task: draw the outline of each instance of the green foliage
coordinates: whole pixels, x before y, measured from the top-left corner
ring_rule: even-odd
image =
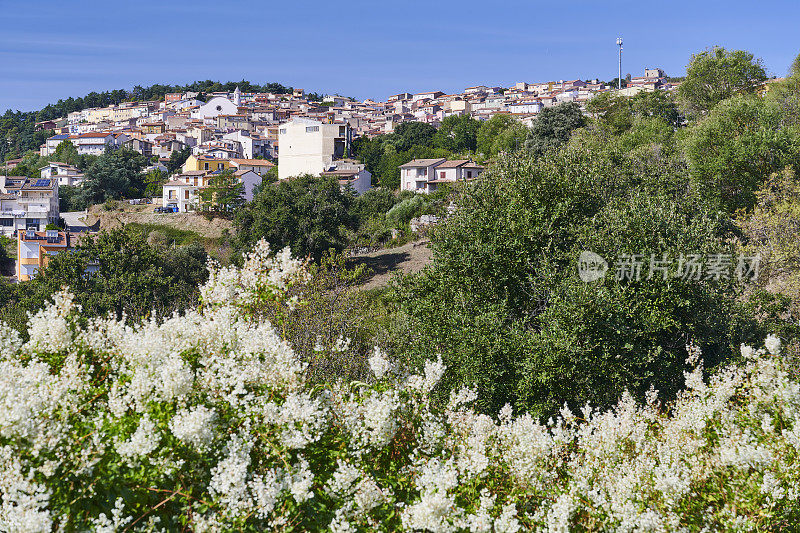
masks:
[[[413,121],[399,123],[394,131],[393,136],[390,142],[395,146],[398,151],[405,151],[410,149],[415,146],[431,146],[437,131],[435,127],[429,124]]]
[[[443,119],[438,131],[435,136],[433,142],[436,147],[459,153],[472,152],[476,151],[477,139],[477,135],[481,122],[468,115],[452,115]]]
[[[737,96],[719,103],[706,118],[687,131],[684,141],[684,147],[694,187],[704,196],[731,213],[740,208],[750,209],[755,201],[755,193],[770,174],[779,170],[790,164],[796,164],[800,145],[800,124],[797,120],[799,107],[797,100],[776,101],[763,99],[756,96]]]
[[[631,109],[635,117],[642,118],[656,118],[660,119],[667,124],[673,127],[679,126],[681,119],[677,106],[672,94],[661,90],[651,91],[653,92],[643,91],[638,93],[630,99]]]
[[[110,199],[136,198],[143,196],[146,186],[142,170],[147,164],[146,158],[137,152],[127,149],[121,149],[108,152],[97,158],[86,171],[81,194],[88,202],[97,203]]]
[[[175,311],[182,311],[196,305],[198,300],[198,283],[204,282],[207,277],[205,265],[207,257],[203,247],[198,244],[169,248],[149,245],[143,233],[131,227],[102,233],[95,237],[84,238],[73,252],[53,255],[48,263],[31,281],[14,285],[5,299],[0,300],[0,320],[22,330],[27,320],[27,313],[39,309],[56,292],[67,286],[73,291],[85,317],[100,317],[112,313],[117,317],[125,315],[134,321],[152,315],[164,317]],[[86,274],[87,269],[97,271]]]
[[[402,227],[408,224],[411,219],[419,215],[427,206],[428,202],[424,195],[416,195],[400,202],[393,206],[386,214],[386,218],[387,222],[395,227]]]
[[[758,287],[790,298],[792,316],[800,317],[800,240],[796,237],[800,231],[800,184],[794,171],[786,168],[784,171],[773,174],[755,194],[757,200],[752,212],[748,214],[740,213],[737,222],[743,228],[744,251],[749,255],[760,254],[762,259]]]
[[[729,222],[707,211],[698,197],[686,197],[687,180],[679,162],[657,156],[657,152],[628,154],[612,144],[605,149],[576,141],[563,151],[549,153],[540,160],[521,157],[501,158],[488,179],[480,180],[459,198],[457,213],[433,234],[432,244],[436,260],[430,269],[405,279],[396,290],[399,303],[410,319],[414,344],[409,361],[418,365],[422,353],[440,353],[450,369],[442,395],[472,381],[478,385],[480,406],[490,412],[508,402],[539,415],[548,415],[565,403],[576,407],[588,402],[608,406],[625,388],[640,396],[652,384],[666,395],[673,393],[684,369],[685,345],[692,340],[703,348],[709,366],[730,355],[730,348],[760,331],[736,303],[736,288],[724,283],[653,279],[627,283],[615,281],[612,270],[602,283],[586,284],[576,278],[577,255],[589,249],[612,261],[624,253],[668,255],[676,259],[680,253],[724,253]]]
[[[707,113],[720,102],[738,93],[751,91],[761,82],[768,79],[761,59],[755,59],[752,53],[741,50],[727,50],[722,47],[715,46],[692,56],[686,72],[686,77],[677,90],[678,99],[682,109],[688,116],[699,117]]]
[[[146,184],[144,193],[146,197],[150,197],[150,198],[163,196],[163,186],[166,182],[168,178],[161,169],[156,168],[147,173],[144,179],[144,183]]]
[[[11,238],[4,235],[0,235],[0,274],[4,270],[5,264],[11,260],[11,256],[8,251],[14,244]]]
[[[400,123],[392,134],[357,138],[353,144],[353,152],[358,159],[364,163],[373,176],[373,184],[392,189],[398,189],[400,185],[400,166],[416,158],[446,158],[452,155],[449,150],[435,146],[437,138],[439,143],[456,142],[454,137],[450,137],[450,142],[438,137],[437,130],[431,125],[412,121]],[[459,142],[473,143],[470,131],[471,123],[452,121],[450,125],[454,136],[457,129]]]
[[[53,160],[69,164],[74,166],[78,165],[80,157],[74,145],[68,140],[63,140],[56,148],[53,155]]]
[[[66,185],[62,186],[59,186],[59,208],[60,212],[65,212],[82,211],[88,208],[91,204],[91,200],[84,194],[81,186],[71,186]]]
[[[529,134],[529,129],[509,115],[503,114],[497,114],[481,124],[478,130],[476,141],[476,151],[489,159],[501,152],[512,152],[522,148]]]
[[[361,290],[360,285],[369,273],[364,265],[348,266],[344,254],[330,250],[322,255],[319,262],[310,265],[307,279],[292,285],[285,296],[298,302],[287,319],[284,305],[279,301],[267,301],[252,310],[254,315],[265,318],[278,327],[282,337],[290,344],[301,360],[308,365],[306,373],[311,382],[318,383],[334,383],[338,381],[370,380],[370,372],[367,359],[378,345],[385,344],[380,336],[387,319],[386,306],[379,293]]]
[[[305,175],[265,186],[253,200],[237,211],[235,221],[237,233],[233,246],[240,252],[249,249],[260,239],[265,239],[277,250],[289,245],[294,255],[302,257],[310,255],[318,260],[330,247],[340,252],[347,245],[347,230],[356,228],[349,212],[353,201],[352,194],[342,191],[337,180],[329,177],[315,178]]]
[[[606,91],[590,99],[586,104],[586,110],[590,113],[605,126],[611,129],[613,134],[620,134],[628,130],[632,125],[633,119],[630,99],[613,91]]]
[[[187,146],[184,150],[178,151],[173,151],[170,156],[169,160],[166,165],[169,173],[173,173],[179,170],[185,163],[188,158],[191,154],[191,147]]]
[[[200,190],[200,197],[202,201],[201,210],[229,214],[236,212],[245,203],[244,196],[244,186],[231,170],[226,170],[210,180],[208,186]]]
[[[530,134],[525,144],[526,149],[535,154],[540,155],[552,148],[560,146],[568,141],[573,131],[584,125],[585,120],[579,106],[574,101],[542,109],[533,122]]]

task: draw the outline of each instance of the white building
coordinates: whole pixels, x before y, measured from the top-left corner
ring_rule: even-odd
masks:
[[[114,148],[116,139],[113,134],[106,132],[93,132],[86,133],[70,138],[70,140],[75,146],[79,154],[96,155],[101,155],[105,153],[107,147]]]
[[[162,204],[165,207],[174,206],[178,208],[178,211],[183,213],[187,212],[196,211],[199,201],[198,186],[177,179],[168,181],[163,185]]]
[[[330,169],[335,160],[345,157],[348,152],[351,136],[349,124],[326,124],[319,121],[303,118],[296,118],[281,125],[279,129],[279,159],[278,170],[280,179],[306,174],[318,176],[323,172]]]
[[[473,180],[484,171],[484,167],[467,160],[453,160],[449,161],[443,158],[437,159],[417,159],[400,166],[401,172],[401,190],[408,190],[423,193],[429,193],[435,191],[439,184]]]
[[[57,147],[61,142],[70,140],[70,136],[66,134],[60,134],[54,136],[47,139],[40,149],[40,156],[47,157],[54,154]]]
[[[55,162],[51,162],[39,172],[42,179],[57,179],[59,186],[75,186],[83,183],[84,179],[84,174],[77,168],[71,165],[65,163]]]
[[[340,187],[345,188],[349,187],[353,189],[356,194],[360,195],[370,189],[371,185],[371,173],[361,166],[363,168],[339,169],[335,169],[323,172],[321,176],[330,176],[338,179]]]
[[[0,176],[0,234],[10,235],[19,230],[35,229],[43,232],[47,224],[57,222],[60,216],[59,205],[58,180],[41,178],[33,179],[22,176]]]
[[[267,157],[272,158],[274,155],[271,144],[267,138],[256,133],[252,133],[242,130],[237,130],[223,135],[223,139],[227,139],[237,142],[240,146],[243,159],[252,159],[256,157]]]
[[[215,119],[218,115],[230,115],[237,114],[238,110],[238,106],[233,102],[227,98],[223,97],[214,97],[194,111],[192,111],[192,118],[195,118],[205,120]]]

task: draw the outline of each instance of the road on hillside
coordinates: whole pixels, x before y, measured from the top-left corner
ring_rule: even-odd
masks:
[[[77,212],[65,212],[61,213],[61,218],[63,218],[66,226],[65,230],[72,232],[81,232],[90,231],[91,227],[87,226],[83,219],[87,216],[87,211],[79,211]]]

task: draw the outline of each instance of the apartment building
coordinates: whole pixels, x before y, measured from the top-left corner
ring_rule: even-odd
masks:
[[[339,123],[327,124],[320,121],[297,117],[281,125],[279,129],[279,159],[278,170],[280,179],[306,174],[317,176],[331,167],[335,161],[344,157],[348,154],[351,141],[351,133],[349,124],[343,124]]]
[[[52,256],[70,249],[70,237],[69,233],[52,230],[38,231],[32,229],[18,232],[17,241],[17,252],[16,273],[18,281],[30,281],[38,271],[46,266]]]
[[[58,180],[50,178],[31,179],[24,176],[0,176],[0,234],[9,235],[32,228],[38,231],[43,231],[48,223],[57,222],[60,215],[59,211]]]

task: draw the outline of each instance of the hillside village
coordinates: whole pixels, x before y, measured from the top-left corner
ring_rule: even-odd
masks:
[[[344,33],[328,3],[207,3],[191,5],[143,1],[132,4],[15,4],[5,11],[3,102],[11,108],[0,114],[0,533],[231,531],[430,533],[800,531],[800,57],[781,36],[792,33],[800,8],[719,10],[719,6],[637,4],[637,9],[523,3],[504,10],[468,3],[336,5],[355,32]],[[565,67],[585,77],[612,71],[617,78],[523,81],[529,71],[549,77]],[[622,33],[613,48],[609,30],[624,29],[635,77],[622,71]],[[231,39],[225,30],[236,15],[254,18]],[[757,42],[767,56],[713,42]],[[677,38],[710,46],[693,52],[674,42]],[[198,29],[203,21],[219,21],[216,34]],[[654,39],[653,25],[679,29]],[[359,98],[315,92],[320,87]]]
[[[320,103],[309,98],[301,88],[287,94],[230,92],[208,93],[203,102],[195,92],[167,93],[163,101],[126,102],[106,107],[83,109],[61,118],[38,123],[36,128],[54,133],[38,150],[41,157],[52,157],[61,142],[70,141],[80,155],[98,156],[109,150],[127,148],[140,153],[155,163],[147,169],[167,169],[164,165],[175,152],[191,151],[191,156],[163,187],[163,204],[180,213],[198,210],[201,190],[222,172],[231,171],[244,186],[245,201],[252,199],[253,190],[278,161],[278,179],[304,174],[335,176],[343,186],[351,186],[359,195],[371,187],[371,175],[364,164],[350,158],[353,139],[391,133],[403,122],[420,122],[437,126],[447,117],[467,115],[483,122],[503,113],[529,126],[542,109],[571,101],[582,106],[597,95],[610,90],[629,96],[642,91],[673,90],[679,83],[670,82],[661,68],[647,68],[641,77],[632,77],[620,91],[598,80],[563,80],[535,83],[521,82],[509,87],[470,86],[457,95],[434,91],[413,94],[402,91],[381,102],[370,99],[362,101],[340,96],[325,96]],[[14,160],[7,162],[0,186],[0,232],[8,235],[31,228],[42,232],[47,224],[58,221],[58,186],[81,186],[84,173],[73,165],[55,161],[44,167],[38,180],[13,175]],[[474,179],[484,168],[468,160],[448,160],[442,158],[414,160],[402,166],[401,189],[422,192],[434,192],[438,183]]]

